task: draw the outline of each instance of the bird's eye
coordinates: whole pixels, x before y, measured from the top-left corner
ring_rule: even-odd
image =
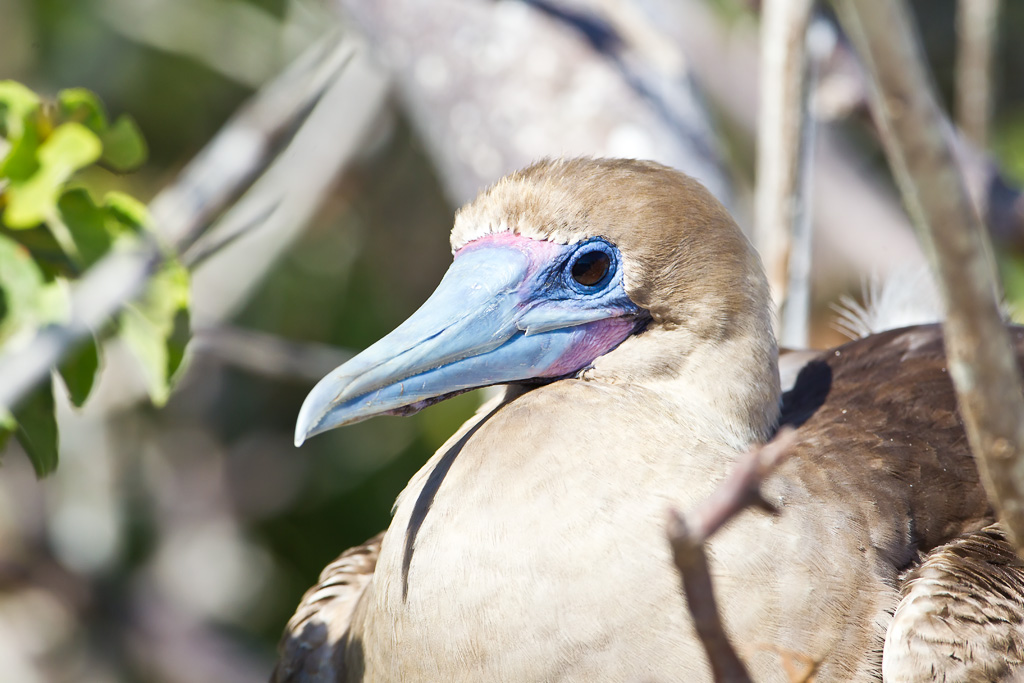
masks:
[[[601,283],[607,275],[611,267],[611,256],[603,250],[595,249],[583,253],[574,261],[571,267],[571,277],[579,284],[588,287],[592,287]]]

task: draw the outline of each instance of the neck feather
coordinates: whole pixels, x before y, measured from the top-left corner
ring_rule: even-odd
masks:
[[[639,384],[653,390],[678,406],[680,418],[692,422],[692,426],[707,438],[740,450],[756,442],[764,442],[771,436],[779,420],[781,391],[777,363],[777,349],[768,314],[764,313],[730,326],[728,333],[712,338],[699,336],[687,328],[655,325],[598,359],[584,377],[589,380]]]

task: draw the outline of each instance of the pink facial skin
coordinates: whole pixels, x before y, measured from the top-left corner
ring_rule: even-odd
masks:
[[[572,333],[577,340],[563,356],[538,376],[545,377],[557,377],[574,373],[587,367],[597,358],[612,350],[634,333],[637,324],[635,318],[610,318],[581,325],[573,329]]]
[[[636,311],[625,308],[608,308],[608,318],[558,330],[558,333],[572,335],[572,340],[568,345],[568,350],[546,369],[539,373],[537,377],[557,377],[572,374],[587,367],[597,358],[612,350],[634,333],[637,323],[635,315]],[[524,295],[537,294],[528,291],[537,272],[550,266],[560,255],[573,249],[575,245],[565,245],[543,240],[531,238],[509,232],[501,232],[486,235],[466,244],[455,253],[455,258],[470,251],[482,248],[507,248],[514,249],[525,255],[529,261],[528,274],[523,281]]]
[[[566,245],[559,244],[545,240],[531,238],[509,232],[500,232],[485,235],[468,243],[455,252],[454,258],[458,258],[462,254],[482,248],[502,247],[514,249],[527,256],[530,264],[527,277],[523,281],[529,283],[538,270],[550,264],[559,254],[567,249]]]

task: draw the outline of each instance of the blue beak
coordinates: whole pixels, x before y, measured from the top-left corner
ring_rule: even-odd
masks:
[[[545,263],[538,264],[532,252],[503,245],[478,247],[460,252],[436,289],[422,307],[394,331],[322,379],[304,401],[297,420],[295,442],[297,446],[313,435],[384,413],[410,413],[443,397],[478,387],[544,377],[560,377],[587,367],[596,356],[603,354],[633,333],[643,312],[626,297],[617,268],[599,290],[582,293],[561,281],[564,264],[581,245],[552,245],[532,240],[545,246]],[[553,248],[557,252],[554,259],[546,257]],[[602,248],[615,249],[601,240]]]

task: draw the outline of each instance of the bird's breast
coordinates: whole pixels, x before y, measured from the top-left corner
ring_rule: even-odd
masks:
[[[685,509],[706,497],[737,455],[713,448],[655,396],[635,388],[566,381],[536,389],[499,408],[426,464],[402,496],[381,551],[371,591],[367,594],[359,648],[370,678],[383,680],[415,670],[422,680],[489,680],[500,671],[503,680],[678,680],[681,672],[700,676],[706,673],[703,655],[695,639],[664,536],[665,511],[670,504]],[[711,550],[728,624],[746,641],[770,644],[784,634],[788,643],[816,651],[835,646],[836,633],[823,635],[814,615],[846,609],[863,587],[876,591],[864,553],[840,560],[841,550],[818,545],[816,553],[803,547],[803,532],[790,521],[747,512],[719,537]],[[816,589],[808,575],[815,568],[836,572],[849,574],[838,578],[842,595]],[[782,674],[775,651],[750,652],[755,667]],[[788,567],[777,560],[788,552],[799,561]],[[786,625],[777,618],[786,602]]]

